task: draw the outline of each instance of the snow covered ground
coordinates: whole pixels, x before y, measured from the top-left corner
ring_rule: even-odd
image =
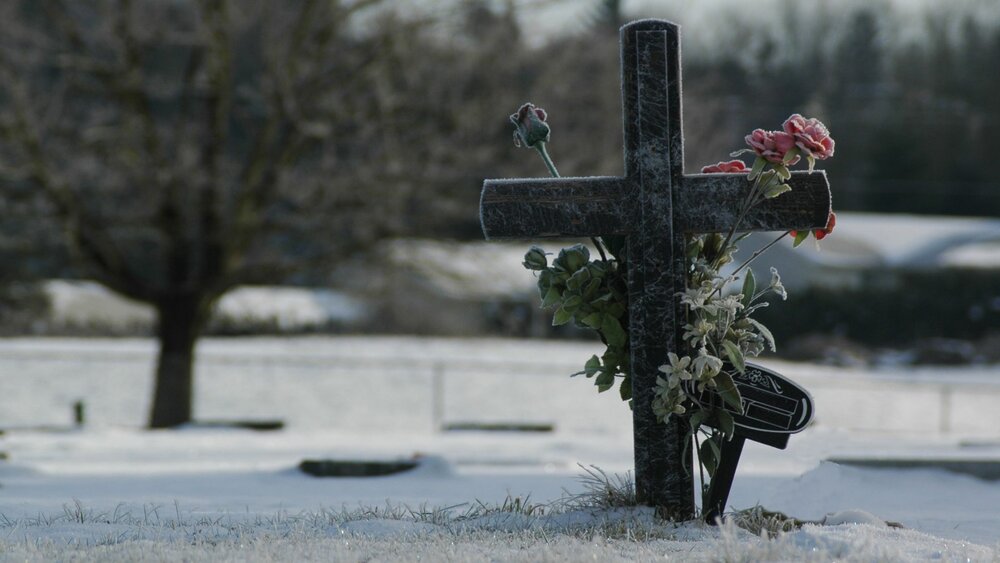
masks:
[[[827,463],[829,457],[894,457],[1000,461],[1000,426],[991,407],[1000,396],[1000,368],[885,369],[875,372],[766,361],[814,392],[818,421],[780,451],[752,444],[747,445],[729,502],[734,510],[758,505],[803,519],[826,522],[766,540],[739,528],[660,524],[645,510],[595,510],[572,500],[585,489],[583,464],[621,475],[632,468],[629,411],[612,396],[599,396],[588,382],[566,378],[594,349],[586,343],[476,339],[311,337],[206,340],[199,349],[196,415],[199,419],[283,419],[287,427],[278,433],[189,427],[180,431],[142,431],[151,389],[151,340],[15,339],[0,341],[0,428],[8,429],[0,444],[9,459],[0,462],[0,559],[46,560],[82,557],[103,560],[170,559],[207,560],[581,560],[721,559],[726,560],[995,560],[1000,554],[1000,484],[935,469],[867,469]],[[415,471],[379,478],[313,479],[294,468],[305,458],[412,460],[422,460]],[[554,423],[553,433],[439,432],[438,425],[453,422]],[[72,429],[71,404],[85,402],[88,422],[83,429]]]

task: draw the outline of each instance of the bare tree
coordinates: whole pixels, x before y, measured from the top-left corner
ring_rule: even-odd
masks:
[[[380,182],[379,106],[372,96],[381,46],[397,29],[381,25],[371,0],[176,0],[48,0],[7,2],[0,8],[0,157],[4,182],[35,188],[48,202],[85,274],[125,296],[154,306],[160,347],[150,427],[171,427],[191,421],[193,361],[196,341],[218,297],[238,285],[280,281],[306,262],[324,260],[333,263],[391,231],[402,197]]]

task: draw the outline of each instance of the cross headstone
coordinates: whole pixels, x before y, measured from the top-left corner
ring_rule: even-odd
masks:
[[[675,416],[666,425],[656,420],[652,407],[658,366],[667,363],[667,352],[683,350],[679,329],[684,314],[677,294],[685,289],[685,234],[727,231],[736,223],[739,204],[750,188],[744,174],[685,174],[681,111],[681,73],[678,25],[663,20],[640,20],[621,28],[621,44],[625,174],[621,177],[593,177],[486,180],[481,197],[481,221],[486,239],[524,239],[547,237],[626,236],[626,266],[628,274],[630,363],[633,389],[633,419],[636,490],[640,502],[657,507],[662,514],[685,519],[695,515],[691,448],[685,448],[687,421]],[[805,230],[825,227],[830,210],[830,191],[824,172],[794,172],[789,183],[794,190],[755,207],[739,226],[739,230]]]

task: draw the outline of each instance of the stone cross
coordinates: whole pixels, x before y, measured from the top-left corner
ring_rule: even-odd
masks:
[[[544,237],[626,236],[629,309],[629,341],[631,358],[636,491],[640,501],[671,517],[688,519],[695,515],[692,448],[685,448],[688,421],[675,415],[667,425],[657,421],[652,408],[658,367],[667,363],[667,352],[683,350],[681,337],[684,312],[677,295],[685,289],[685,234],[726,232],[736,223],[739,205],[751,187],[744,174],[684,174],[679,26],[663,20],[640,20],[621,28],[622,89],[624,134],[624,176],[485,180],[481,201],[481,221],[486,239],[526,239]],[[783,231],[824,228],[831,208],[829,187],[823,171],[792,173],[791,191],[755,207],[739,226],[739,230]]]

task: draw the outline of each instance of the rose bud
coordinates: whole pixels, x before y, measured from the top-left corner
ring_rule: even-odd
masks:
[[[550,128],[546,121],[546,112],[530,103],[526,103],[520,107],[516,113],[510,116],[510,120],[515,126],[514,140],[515,145],[534,148],[537,143],[549,142]]]
[[[548,267],[547,259],[544,250],[537,246],[532,246],[525,255],[524,263],[522,263],[525,268],[536,271],[543,270]]]

